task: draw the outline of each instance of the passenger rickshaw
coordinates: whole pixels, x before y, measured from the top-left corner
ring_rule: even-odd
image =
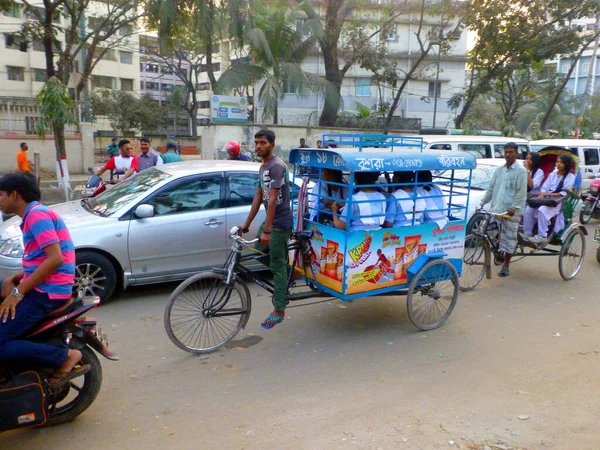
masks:
[[[559,155],[565,153],[572,157],[574,162],[570,172],[576,174],[576,180],[568,198],[563,201],[562,212],[566,224],[563,229],[555,233],[551,231],[548,236],[549,240],[548,244],[541,246],[533,243],[526,239],[519,233],[517,249],[511,260],[511,264],[525,257],[532,256],[558,256],[558,266],[561,277],[567,281],[573,279],[578,273],[582,267],[586,251],[585,238],[587,231],[584,226],[573,221],[574,212],[580,197],[581,176],[578,157],[564,148],[551,146],[544,148],[538,152],[542,158],[541,168],[544,172],[544,182],[554,169]],[[467,226],[467,235],[465,239],[465,251],[463,259],[463,273],[460,280],[460,290],[467,291],[473,289],[485,278],[491,279],[492,264],[499,266],[503,264],[504,260],[498,244],[499,233],[498,226],[492,220],[493,216],[504,216],[484,211],[478,211],[470,220]],[[550,230],[554,227],[554,218],[550,224]]]
[[[321,195],[319,188],[309,189],[309,178],[305,178],[294,204],[296,231],[292,233],[290,244],[290,260],[292,268],[288,281],[289,302],[319,298],[334,298],[346,302],[365,297],[406,295],[408,316],[413,324],[422,331],[437,328],[449,317],[457,302],[465,236],[468,190],[456,188],[469,186],[471,172],[476,166],[476,159],[467,153],[435,150],[424,152],[422,139],[417,137],[358,135],[327,135],[327,141],[335,141],[335,149],[293,149],[289,157],[295,173],[300,166],[310,166],[317,175],[315,183],[336,183],[323,180],[324,170],[339,170],[343,176],[341,183],[351,194],[345,199],[337,199],[345,207],[336,213],[324,207],[321,200],[330,197]],[[256,253],[245,254],[256,240],[245,240],[234,226],[230,233],[233,243],[229,257],[223,267],[194,275],[184,282],[173,292],[165,311],[164,321],[169,338],[181,349],[194,353],[208,353],[225,345],[247,324],[251,310],[251,298],[247,282],[252,281],[273,294],[273,282],[260,273],[248,269],[243,263],[257,257]],[[356,191],[366,187],[356,183],[357,174],[363,172],[382,174],[375,188],[382,193],[401,188],[413,191],[413,200],[419,188],[427,186],[444,206],[434,210],[437,221],[427,221],[425,211],[411,210],[408,226],[352,231],[350,214],[357,201]],[[415,173],[410,182],[396,183],[388,178],[401,172]],[[345,229],[335,228],[330,222],[334,215],[347,221]],[[444,172],[444,177],[431,179],[430,173]],[[306,284],[302,287],[295,279],[300,274]],[[455,171],[464,178],[454,178]]]

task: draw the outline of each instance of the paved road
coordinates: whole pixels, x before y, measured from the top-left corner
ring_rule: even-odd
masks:
[[[104,386],[95,404],[75,422],[55,428],[7,433],[0,436],[0,448],[15,450],[78,448],[97,449],[344,449],[348,448],[393,449],[481,448],[484,442],[491,448],[564,449],[594,449],[598,447],[599,388],[600,336],[600,305],[597,294],[599,266],[595,259],[595,245],[588,241],[588,257],[579,278],[565,283],[558,274],[556,258],[530,259],[515,263],[511,278],[486,280],[475,291],[462,295],[452,316],[442,328],[429,332],[417,332],[407,318],[403,297],[369,298],[346,305],[336,301],[291,310],[285,323],[268,332],[258,326],[270,309],[270,299],[253,286],[254,311],[249,324],[230,348],[205,356],[188,355],[171,344],[161,324],[164,305],[174,285],[135,288],[96,311],[114,349],[123,357],[119,363],[103,360]]]

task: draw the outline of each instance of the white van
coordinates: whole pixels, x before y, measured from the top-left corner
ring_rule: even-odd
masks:
[[[561,147],[567,149],[577,156],[579,160],[582,177],[582,181],[581,190],[588,190],[591,183],[600,169],[600,140],[572,139],[546,139],[542,140],[531,141],[530,144],[532,151],[538,151],[545,147],[552,146]]]
[[[488,136],[441,135],[422,135],[425,150],[430,149],[443,150],[464,151],[473,154],[477,159],[486,158],[504,158],[504,145],[512,141],[518,145],[519,158],[524,159],[530,150],[529,143],[526,139],[519,138]]]

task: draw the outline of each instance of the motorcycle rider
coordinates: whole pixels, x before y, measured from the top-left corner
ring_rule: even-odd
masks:
[[[133,147],[130,141],[126,139],[119,141],[120,155],[110,158],[103,168],[96,171],[95,175],[100,176],[108,170],[114,170],[117,175],[117,181],[114,183],[117,184],[129,178],[130,178],[138,172],[138,161],[137,157],[133,155]]]
[[[70,234],[63,221],[57,213],[39,203],[41,194],[35,178],[28,174],[14,172],[0,178],[0,209],[7,214],[16,214],[23,219],[20,226],[23,233],[23,246],[22,271],[3,281],[2,294],[7,294],[8,288],[12,285],[11,291],[0,305],[0,362],[28,361],[37,364],[41,367],[51,367],[57,369],[48,379],[48,386],[53,387],[62,386],[72,379],[89,371],[90,365],[79,365],[83,354],[78,350],[70,349],[65,346],[56,346],[17,339],[33,327],[52,311],[66,304],[72,296],[75,268],[75,253]]]

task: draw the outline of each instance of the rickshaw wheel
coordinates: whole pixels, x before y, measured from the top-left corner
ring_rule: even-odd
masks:
[[[459,287],[461,291],[469,291],[476,287],[483,279],[490,264],[490,250],[484,238],[477,235],[472,234],[465,237],[463,262],[461,275],[459,279]]]
[[[459,283],[457,271],[451,263],[442,259],[436,259],[430,261],[423,266],[412,279],[408,287],[407,300],[407,310],[409,318],[415,327],[425,331],[437,328],[450,316],[456,304],[459,288]]]
[[[224,275],[211,272],[203,272],[192,276],[181,283],[171,295],[164,314],[164,325],[170,339],[176,346],[185,351],[197,354],[209,353],[217,350],[234,338],[247,321],[251,308],[250,294],[245,284],[236,279],[232,288],[225,284]]]
[[[573,279],[579,272],[583,264],[586,249],[585,246],[585,237],[583,232],[578,228],[572,228],[562,239],[562,244],[559,257],[559,272],[562,278],[567,281]]]

